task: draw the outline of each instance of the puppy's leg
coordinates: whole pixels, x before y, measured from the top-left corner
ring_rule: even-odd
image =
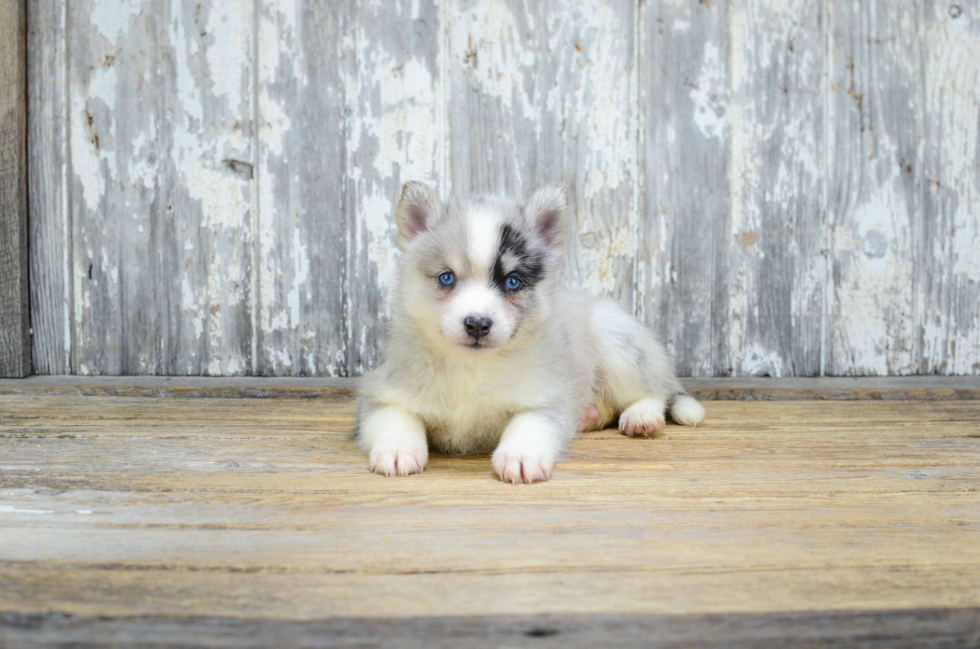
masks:
[[[516,484],[521,483],[528,484],[549,479],[555,463],[562,449],[565,438],[562,428],[563,423],[544,411],[531,411],[515,415],[506,428],[496,449],[492,455],[492,463],[495,470],[503,481]]]
[[[619,413],[619,428],[625,435],[651,437],[659,435],[665,427],[665,412],[668,408],[675,422],[694,426],[704,418],[704,411],[700,404],[684,392],[676,378],[667,353],[653,333],[613,303],[604,301],[597,303],[592,314],[591,323],[595,332],[598,374],[601,378],[598,388],[604,405],[600,410]]]
[[[619,428],[622,433],[629,436],[655,437],[661,434],[665,426],[665,403],[662,397],[654,396],[640,399],[624,410],[619,419]]]
[[[374,472],[388,476],[395,475],[406,475],[422,472],[428,461],[428,452],[425,428],[421,419],[397,406],[384,406],[368,410],[363,416],[358,428],[357,442],[369,456],[369,469]]]

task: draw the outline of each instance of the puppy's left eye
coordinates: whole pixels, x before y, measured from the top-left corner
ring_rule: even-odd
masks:
[[[506,288],[511,291],[516,291],[520,289],[522,285],[521,281],[516,275],[511,275],[506,278],[505,283]]]

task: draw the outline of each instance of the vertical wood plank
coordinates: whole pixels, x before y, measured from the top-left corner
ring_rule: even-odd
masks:
[[[732,375],[729,346],[729,254],[732,238],[730,215],[732,205],[729,191],[732,111],[729,78],[728,4],[723,0],[695,4],[673,0],[661,0],[642,3],[642,42],[640,58],[641,100],[645,141],[643,149],[643,217],[640,248],[644,253],[639,260],[639,314],[663,337],[680,376]]]
[[[343,136],[344,80],[342,49],[351,4],[309,0],[263,0],[258,18],[258,183],[256,319],[256,373],[266,375],[345,375],[347,349],[345,315],[347,226],[344,210],[345,141]]]
[[[918,324],[922,356],[918,371],[927,374],[980,374],[980,3],[975,0],[957,0],[953,2],[925,0],[923,28],[924,138],[923,169],[923,219],[917,265],[919,288]]]
[[[540,61],[537,72],[538,82],[539,125],[535,134],[527,133],[521,136],[538,143],[537,166],[531,173],[535,185],[562,180],[571,189],[575,216],[568,241],[568,283],[592,293],[612,298],[631,310],[635,308],[635,270],[638,247],[638,219],[636,193],[639,160],[638,145],[636,8],[633,0],[554,0],[540,4]]]
[[[71,327],[70,322],[71,297],[70,224],[68,219],[67,188],[68,143],[65,86],[67,65],[65,21],[67,13],[67,0],[28,0],[28,92],[29,98],[28,151],[30,222],[30,270],[31,324],[33,332],[32,359],[35,374],[70,374]]]
[[[345,103],[345,212],[347,220],[348,252],[346,271],[346,304],[348,341],[346,374],[358,374],[376,365],[383,338],[383,320],[389,316],[390,292],[394,285],[397,259],[393,207],[403,182],[412,178],[430,182],[439,193],[445,193],[443,148],[445,140],[441,67],[442,22],[439,4],[433,0],[399,0],[385,3],[353,2],[343,40]]]
[[[839,0],[830,3],[831,46],[830,157],[832,183],[828,208],[831,221],[832,270],[829,287],[827,375],[909,374],[920,366],[916,330],[916,246],[921,210],[920,194],[922,126],[922,71],[920,60],[918,7],[913,0],[856,2]]]
[[[234,0],[117,3],[113,0],[80,0],[69,5],[71,194],[73,237],[74,328],[73,372],[84,374],[241,374],[249,372],[251,347],[250,217],[252,182],[252,5],[245,10]]]
[[[538,67],[541,54],[537,6],[513,0],[492,3],[446,0],[448,7],[450,101],[452,190],[462,196],[485,194],[519,196],[528,195],[539,180],[534,173],[538,168],[538,140],[540,121],[540,95]]]
[[[731,4],[728,23],[731,58],[731,237],[727,243],[730,267],[725,281],[728,292],[730,366],[734,374],[746,376],[805,376],[820,374],[823,299],[825,231],[823,208],[825,154],[824,150],[825,42],[823,3],[804,0],[748,0]]]
[[[31,374],[28,266],[27,125],[27,97],[26,6],[22,0],[8,0],[0,6],[0,377],[21,377]]]
[[[568,283],[613,298],[632,309],[637,237],[636,189],[638,154],[637,149],[635,3],[627,0],[554,0],[538,3],[452,3],[450,34],[452,111],[452,154],[453,188],[460,194],[494,193],[526,198],[537,185],[559,181],[569,187],[575,215],[568,244]]]

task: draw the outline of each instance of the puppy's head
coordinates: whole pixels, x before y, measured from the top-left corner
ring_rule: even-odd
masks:
[[[403,316],[411,319],[429,339],[465,354],[483,354],[504,348],[530,336],[550,315],[550,298],[558,279],[562,248],[568,227],[568,200],[564,188],[555,185],[538,189],[525,204],[490,197],[442,204],[432,189],[420,182],[405,183],[396,211],[399,247],[403,250],[399,299]]]

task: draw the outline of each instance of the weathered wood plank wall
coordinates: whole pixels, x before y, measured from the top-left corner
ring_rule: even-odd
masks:
[[[27,159],[26,7],[23,0],[7,0],[0,5],[0,377],[22,377],[31,373],[29,322]]]
[[[980,1],[638,0],[398,0],[260,0],[249,4],[230,0],[30,0],[30,163],[33,362],[38,373],[357,375],[375,364],[396,262],[391,205],[405,179],[427,179],[441,193],[501,192],[526,196],[538,183],[565,181],[574,197],[575,220],[568,253],[569,283],[619,299],[662,333],[683,375],[980,374]]]

